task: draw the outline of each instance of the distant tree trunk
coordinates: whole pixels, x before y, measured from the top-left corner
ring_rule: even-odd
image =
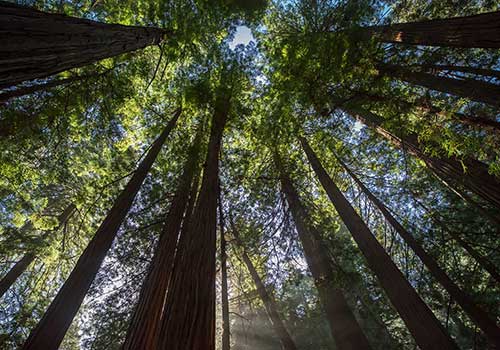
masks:
[[[0,88],[12,86],[27,80],[42,78],[67,70],[87,65],[100,60],[160,43],[168,32],[158,28],[130,26],[102,23],[63,15],[46,13],[30,8],[6,2],[0,1],[0,59]]]
[[[402,226],[396,218],[394,218],[387,208],[359,179],[336,154],[335,156],[338,161],[346,171],[354,180],[361,190],[380,211],[384,217],[399,234],[404,241],[415,253],[429,270],[434,278],[441,284],[448,293],[463,309],[485,334],[491,343],[500,349],[500,330],[495,323],[473,300],[468,294],[463,291],[451,280],[447,274],[438,264],[433,257],[429,255],[410,233]]]
[[[369,111],[358,107],[342,107],[342,109],[372,129],[398,147],[404,149],[414,156],[424,161],[431,171],[440,179],[452,187],[456,187],[457,184],[463,185],[467,189],[485,200],[498,210],[500,209],[500,181],[495,177],[489,174],[485,164],[470,158],[467,158],[461,161],[454,157],[446,158],[439,158],[427,155],[421,150],[423,149],[418,140],[417,135],[411,134],[401,137],[385,129],[382,125],[383,121],[380,117]],[[466,169],[464,172],[464,165]]]
[[[181,109],[178,109],[161,134],[154,142],[144,158],[135,171],[130,180],[115,201],[113,206],[80,257],[75,267],[63,285],[38,324],[33,330],[23,346],[22,350],[57,350],[93,281],[108,251],[143,182],[150,170],[157,156],[181,113]]]
[[[488,104],[493,106],[500,107],[500,85],[497,85],[481,81],[467,78],[461,79],[457,79],[439,76],[423,72],[417,72],[400,66],[380,64],[376,66],[382,74],[417,85],[425,87],[429,89],[446,93],[461,97],[467,98],[471,100]]]
[[[469,16],[421,21],[419,22],[401,23],[383,26],[374,26],[363,29],[378,41],[394,43],[416,45],[454,47],[475,48],[500,48],[500,11],[492,12]]]
[[[354,349],[371,349],[367,339],[349,307],[342,290],[335,286],[333,267],[325,248],[320,234],[313,225],[309,223],[309,215],[306,208],[301,202],[298,194],[288,174],[285,170],[277,153],[275,153],[275,163],[278,169],[282,189],[287,199],[304,252],[305,257],[312,275],[329,322],[332,335],[339,350]]]
[[[230,106],[230,97],[221,92],[216,100],[206,161],[199,196],[185,233],[179,242],[168,292],[164,309],[158,347],[159,349],[178,350],[215,350],[215,277],[216,231],[217,203],[217,191],[219,167],[219,155],[223,132],[227,119]]]
[[[36,256],[33,252],[28,252],[13,266],[0,282],[0,298],[6,293],[8,289],[12,286],[22,273],[24,273],[30,264],[32,263]],[[58,217],[58,225],[56,229],[57,230],[66,223],[69,218],[75,209],[74,204],[70,204]],[[48,231],[43,235],[42,240],[48,234],[53,231]]]
[[[368,265],[378,278],[380,283],[387,294],[391,302],[398,312],[410,331],[419,347],[423,350],[430,350],[459,349],[436,318],[432,312],[422,300],[402,274],[362,220],[324,169],[317,157],[304,138],[300,138],[302,146],[313,169],[335,208],[365,257]]]
[[[468,73],[476,75],[491,77],[500,78],[500,71],[491,69],[477,68],[475,67],[465,66],[447,65],[433,64],[424,64],[420,65],[416,65],[416,67],[421,67],[422,69],[427,70],[431,73],[439,72],[444,71],[452,71],[457,72]]]
[[[239,236],[239,234],[232,220],[230,220],[231,228],[232,233],[235,239],[235,242],[241,250],[241,256],[256,286],[259,295],[264,305],[269,319],[274,331],[278,337],[284,350],[298,350],[292,338],[287,330],[278,310],[277,306],[274,300],[267,291],[264,284],[261,279],[249,257]]]
[[[198,132],[189,151],[182,175],[179,179],[178,186],[168,212],[153,259],[150,266],[148,275],[143,283],[138,302],[134,311],[125,341],[122,347],[123,350],[151,350],[155,349],[161,323],[161,317],[172,270],[176,247],[185,209],[189,199],[189,194],[198,165],[202,127]]]
[[[430,113],[442,116],[447,116],[448,112],[440,108],[433,105],[428,101],[420,99],[414,102],[408,102],[401,99],[400,98],[391,100],[389,97],[378,95],[362,92],[356,92],[354,98],[358,98],[370,102],[388,103],[389,102],[393,103],[398,107],[405,110],[418,109],[422,110],[423,112]],[[479,129],[485,129],[500,134],[500,122],[486,117],[466,115],[458,112],[456,112],[449,114],[452,118],[461,123],[470,127],[475,127]]]
[[[218,193],[219,220],[220,234],[220,249],[221,271],[221,294],[222,316],[222,350],[230,350],[230,329],[229,306],[228,289],[227,260],[226,245],[223,209],[220,181],[219,180]]]

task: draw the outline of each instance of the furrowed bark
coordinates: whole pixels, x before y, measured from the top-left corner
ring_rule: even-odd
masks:
[[[222,316],[222,324],[223,328],[222,337],[222,350],[230,350],[230,329],[229,306],[228,290],[227,269],[227,258],[226,247],[227,243],[225,239],[225,235],[224,218],[222,204],[222,199],[220,182],[219,180],[218,193],[219,224],[220,230],[220,249],[221,271],[221,294]]]
[[[436,318],[402,274],[362,220],[324,169],[319,160],[304,138],[300,138],[302,146],[313,169],[335,208],[365,257],[368,265],[378,278],[381,285],[387,294],[392,304],[396,309],[407,326],[419,347],[423,350],[459,349]]]
[[[288,174],[285,170],[277,153],[274,156],[276,165],[279,171],[280,182],[283,191],[287,199],[304,252],[305,257],[319,293],[320,299],[325,311],[330,327],[332,335],[339,350],[371,349],[367,339],[349,307],[342,290],[336,287],[333,279],[334,273],[331,262],[322,241],[321,235],[313,225],[308,222],[309,216],[306,208],[301,202],[298,194]]]
[[[118,197],[94,236],[80,257],[73,270],[50,305],[42,318],[33,330],[23,346],[23,350],[57,350],[93,281],[119,229],[132,204],[135,197],[161,149],[181,113],[179,108],[160,135],[154,142],[144,158],[135,171],[132,177]]]
[[[36,256],[33,252],[28,252],[13,266],[0,282],[0,299],[28,267],[32,263]],[[59,230],[67,221],[75,209],[74,204],[70,204],[58,217],[58,227],[54,230]],[[52,230],[44,234],[42,238],[43,240]]]
[[[169,288],[166,299],[158,345],[158,349],[179,350],[215,350],[215,277],[216,231],[217,201],[217,192],[219,165],[219,155],[223,132],[228,116],[230,105],[230,97],[222,94],[217,97],[212,123],[210,138],[199,197],[185,233],[179,242]]]
[[[380,211],[384,217],[399,234],[400,236],[421,260],[431,273],[434,278],[441,284],[448,293],[462,308],[467,314],[485,334],[491,344],[500,349],[500,329],[489,315],[478,306],[468,294],[463,291],[451,280],[447,274],[438,264],[432,256],[428,254],[416,240],[411,233],[407,231],[389,211],[385,205],[370,191],[336,154],[335,157],[339,163],[357,184],[361,190]]]
[[[444,158],[439,158],[428,155],[424,153],[416,135],[411,134],[401,137],[383,128],[381,118],[370,111],[357,107],[342,107],[342,109],[364,124],[368,126],[396,146],[405,150],[414,156],[424,161],[430,170],[440,179],[454,189],[460,184],[489,203],[498,210],[500,209],[500,181],[495,177],[489,174],[485,164],[470,158],[467,158],[461,161],[454,157]],[[489,218],[497,224],[499,220],[494,217]],[[464,165],[466,169],[464,172]]]
[[[367,34],[372,36],[377,40],[383,42],[414,45],[439,46],[452,47],[477,48],[500,48],[500,11],[492,12],[469,16],[441,19],[429,20],[417,22],[401,23],[383,26],[374,26],[363,29]]]
[[[47,77],[60,72],[90,64],[103,59],[144,48],[151,45],[159,44],[167,34],[165,30],[158,28],[143,27],[101,23],[90,20],[43,12],[30,8],[6,2],[0,1],[0,58],[0,88],[10,87],[24,81]]]
[[[188,157],[176,191],[170,206],[148,274],[143,283],[138,303],[135,309],[122,349],[131,350],[154,350],[160,330],[162,312],[173,265],[176,247],[184,213],[189,199],[189,194],[198,165],[201,137],[200,128],[188,153]]]
[[[477,80],[465,78],[463,79],[457,79],[439,76],[423,72],[418,72],[407,69],[400,66],[380,64],[377,67],[382,74],[417,85],[425,87],[429,89],[446,93],[461,97],[467,98],[473,101],[480,102],[494,106],[500,107],[500,85],[493,84]]]
[[[230,220],[232,235],[234,236],[236,245],[241,249],[241,257],[247,268],[256,286],[258,294],[262,301],[266,310],[269,319],[274,331],[278,337],[284,350],[298,350],[284,323],[278,311],[277,305],[271,295],[267,292],[266,288],[249,257],[239,236],[239,234],[232,220]]]

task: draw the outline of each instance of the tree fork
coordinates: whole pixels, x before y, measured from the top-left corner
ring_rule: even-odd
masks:
[[[360,217],[325,170],[314,152],[310,147],[305,139],[301,137],[300,141],[309,162],[335,208],[365,257],[368,265],[375,274],[390,300],[407,326],[419,347],[423,350],[459,349],[432,312],[422,300],[400,271]]]
[[[146,155],[117,199],[79,259],[74,268],[43,316],[26,341],[22,350],[57,350],[93,281],[110,247],[142,184],[167,138],[174,126],[181,113],[180,107],[159,136],[153,143]]]

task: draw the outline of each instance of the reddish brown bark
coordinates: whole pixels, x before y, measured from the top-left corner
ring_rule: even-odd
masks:
[[[28,252],[13,266],[0,282],[0,299],[15,282],[19,277],[28,267],[32,263],[36,256],[33,252]],[[75,209],[74,204],[70,204],[61,214],[58,218],[58,225],[56,229],[57,230],[63,225],[65,224]],[[52,231],[49,231],[43,235],[42,239],[43,239]]]
[[[469,16],[421,21],[419,22],[401,23],[384,26],[377,26],[366,28],[365,31],[379,41],[394,43],[416,45],[478,48],[500,48],[500,11],[492,12]]]
[[[432,312],[422,300],[402,274],[362,220],[327,173],[305,139],[301,138],[302,146],[313,169],[335,208],[365,257],[369,267],[374,272],[393,305],[407,326],[419,347],[423,350],[459,349],[436,318]]]
[[[312,275],[329,323],[332,335],[339,350],[353,349],[351,350],[371,349],[367,339],[349,307],[342,290],[335,286],[333,268],[320,234],[314,226],[309,221],[309,215],[306,208],[301,202],[298,193],[294,187],[292,182],[282,165],[278,155],[275,153],[275,163],[279,171],[280,182],[294,220],[304,252],[305,257]]]
[[[224,220],[222,199],[220,183],[219,182],[218,193],[219,223],[220,231],[220,241],[221,285],[221,294],[222,316],[222,350],[230,350],[230,326],[229,309],[228,286],[227,263],[226,243],[225,234]]]
[[[2,45],[0,45],[0,89],[15,85],[23,81],[46,77],[66,70],[87,65],[105,58],[144,48],[161,42],[166,34],[165,29],[107,24],[63,15],[46,13],[29,8],[6,2],[0,0],[0,28]]]
[[[160,135],[154,142],[144,158],[139,165],[128,183],[118,197],[94,236],[80,257],[73,270],[59,291],[42,318],[33,330],[23,346],[22,350],[57,350],[93,281],[110,247],[142,184],[167,138],[174,126],[181,112],[179,108]]]
[[[429,89],[446,93],[461,97],[467,98],[473,101],[480,102],[499,107],[500,105],[500,86],[482,81],[467,78],[461,79],[457,79],[439,76],[423,72],[415,71],[399,66],[380,64],[377,67],[382,74],[417,85],[425,87]]]
[[[216,243],[217,191],[219,169],[218,165],[223,131],[227,120],[230,104],[230,97],[221,93],[216,100],[206,161],[199,196],[185,233],[179,242],[164,310],[158,346],[159,349],[178,350],[214,350],[215,346],[215,265]]]
[[[241,257],[247,268],[255,284],[260,298],[261,298],[274,331],[278,337],[284,350],[298,350],[284,323],[278,311],[277,305],[271,295],[267,292],[266,288],[249,257],[239,236],[238,230],[235,227],[234,223],[230,220],[232,233],[235,238],[235,242],[241,250]]]
[[[349,175],[352,177],[361,190],[380,211],[384,217],[399,234],[407,244],[421,260],[431,273],[434,278],[440,283],[452,298],[456,301],[483,332],[487,337],[490,343],[495,346],[500,348],[500,330],[494,321],[473,300],[470,296],[459,288],[449,277],[446,272],[442,269],[431,255],[429,255],[410,233],[402,226],[396,218],[394,218],[387,208],[359,179],[337,155],[336,157],[338,161]]]
[[[455,187],[461,185],[491,204],[495,208],[500,209],[500,181],[495,177],[489,174],[486,165],[469,157],[461,161],[454,157],[446,158],[439,158],[428,155],[424,153],[416,135],[411,133],[402,138],[382,127],[382,118],[367,110],[357,107],[342,107],[344,110],[388,140],[396,146],[404,149],[416,157],[424,161],[431,171],[440,179],[450,186]],[[464,171],[463,163],[467,169]]]
[[[179,233],[189,196],[190,189],[199,163],[199,151],[201,139],[201,132],[198,132],[191,147],[173,199],[171,203],[149,271],[148,275],[144,281],[138,301],[122,349],[133,350],[154,350],[160,329],[162,312],[172,269]]]

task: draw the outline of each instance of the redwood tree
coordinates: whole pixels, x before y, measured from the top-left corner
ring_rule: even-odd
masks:
[[[317,157],[304,138],[300,138],[301,144],[314,171],[339,215],[351,234],[366,259],[368,265],[378,278],[379,282],[410,331],[419,347],[423,350],[459,349],[436,318],[432,312],[422,300],[373,235],[370,230],[344,196],[325,170]]]
[[[161,43],[168,32],[158,28],[119,25],[102,23],[90,20],[48,13],[7,2],[0,1],[0,75],[0,88],[10,87],[27,80],[42,78],[70,69],[87,65],[100,60]]]
[[[112,207],[77,262],[74,268],[43,316],[26,341],[22,350],[57,350],[92,283],[113,241],[139,190],[168,136],[175,125],[181,113],[180,107],[159,136],[154,142],[144,158],[138,166],[131,178],[116,200]]]

